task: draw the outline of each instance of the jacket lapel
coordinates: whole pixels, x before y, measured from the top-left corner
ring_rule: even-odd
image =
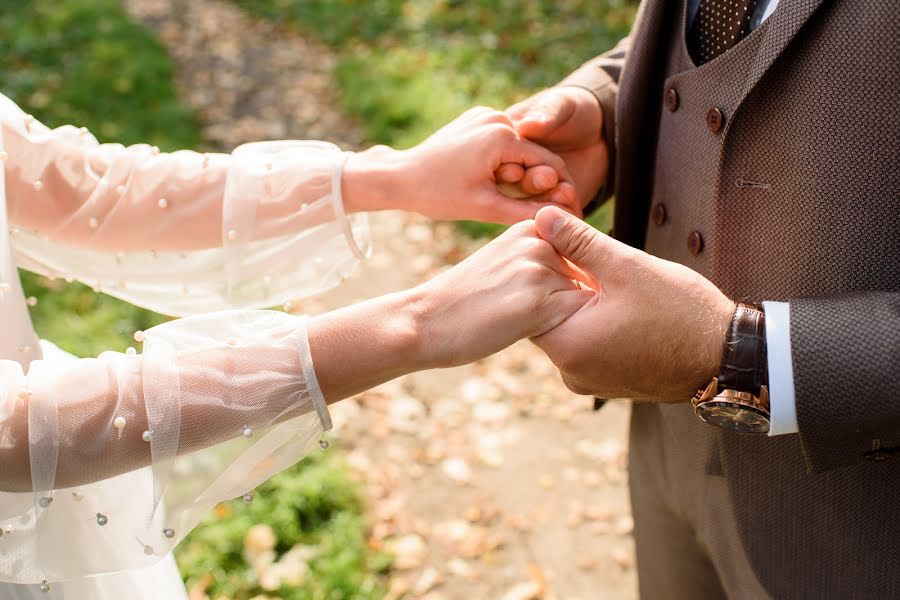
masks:
[[[780,0],[778,6],[764,24],[763,36],[759,44],[758,49],[749,69],[749,74],[738,102],[738,108],[786,47],[816,10],[823,4],[826,0]]]
[[[652,171],[656,144],[656,126],[662,101],[662,88],[665,72],[665,53],[671,33],[670,23],[681,14],[680,3],[669,0],[646,0],[641,3],[630,37],[630,47],[619,81],[616,117],[616,156],[615,167],[616,207],[614,211],[614,234],[617,239],[638,248],[643,246],[646,229],[652,178],[643,175]]]

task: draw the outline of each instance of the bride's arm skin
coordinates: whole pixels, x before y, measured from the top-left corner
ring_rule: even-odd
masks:
[[[144,354],[135,356],[107,353],[98,359],[84,359],[63,365],[35,363],[27,376],[9,373],[17,364],[0,360],[5,373],[0,374],[0,491],[30,492],[33,480],[29,455],[29,421],[58,420],[58,447],[54,488],[70,487],[95,481],[151,464],[151,444],[142,439],[151,403],[176,403],[179,423],[177,454],[186,454],[238,436],[245,427],[263,427],[313,409],[304,375],[303,337],[294,318],[282,313],[259,312],[228,320],[234,331],[209,333],[210,326],[178,329],[178,320],[162,326],[169,334],[146,333]],[[449,271],[411,290],[379,298],[310,319],[306,326],[313,364],[324,398],[331,403],[401,375],[419,370],[465,364],[499,351],[519,339],[537,336],[559,325],[591,298],[594,292],[578,290],[571,280],[580,276],[536,234],[532,220],[517,225]],[[151,345],[158,339],[171,342],[176,331],[180,343],[171,356],[155,353]],[[113,424],[118,416],[128,424],[119,430]],[[153,443],[167,434],[157,431]],[[208,323],[219,324],[211,313]]]
[[[467,219],[510,224],[532,218],[543,205],[555,204],[570,212],[581,215],[571,178],[563,160],[539,145],[520,137],[506,113],[478,106],[466,112],[420,144],[408,150],[400,151],[384,146],[377,146],[351,157],[345,167],[343,181],[344,202],[348,212],[400,209],[419,213],[434,219],[447,220]],[[523,199],[512,199],[499,190],[494,173],[517,166],[528,169],[529,181],[541,183],[543,192]]]
[[[334,218],[329,202],[316,202],[331,193],[331,176],[342,160],[335,152],[309,145],[269,159],[265,153],[204,154],[188,151],[164,153],[148,145],[97,144],[88,131],[68,126],[52,131],[22,111],[8,99],[0,95],[0,119],[6,155],[5,165],[8,209],[11,224],[72,246],[106,252],[157,251],[187,251],[222,247],[226,195],[234,202],[256,202],[252,217],[259,238],[288,235]],[[509,223],[531,218],[541,206],[552,202],[576,213],[573,187],[562,160],[542,147],[519,137],[508,118],[499,111],[474,108],[418,146],[402,152],[381,146],[350,156],[343,179],[346,212],[403,209],[442,219],[471,219]],[[545,175],[555,188],[530,200],[512,200],[498,192],[493,171],[506,162],[526,166],[547,165]],[[249,179],[261,184],[245,190]]]
[[[309,323],[310,346],[319,383],[327,402],[334,402],[394,378],[414,371],[467,364],[493,354],[518,340],[536,336],[538,331],[552,329],[576,311],[593,295],[592,291],[576,290],[572,280],[584,278],[539,240],[535,239],[533,221],[523,221],[453,268],[413,290],[387,296],[315,317]]]

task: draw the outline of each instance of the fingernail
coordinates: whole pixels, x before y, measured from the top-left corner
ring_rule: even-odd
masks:
[[[564,223],[564,217],[561,210],[554,210],[555,215],[551,224],[551,233],[555,235],[559,233]]]
[[[546,175],[539,175],[535,177],[535,184],[542,189],[549,188],[552,184],[550,178]]]

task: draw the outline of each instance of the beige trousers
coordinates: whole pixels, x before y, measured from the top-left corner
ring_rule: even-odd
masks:
[[[708,474],[706,455],[710,453],[692,432],[693,424],[684,422],[686,418],[694,419],[689,406],[635,404],[632,411],[629,471],[631,498],[634,515],[639,587],[641,600],[768,600],[770,596],[761,585],[748,561],[738,533],[725,476]]]

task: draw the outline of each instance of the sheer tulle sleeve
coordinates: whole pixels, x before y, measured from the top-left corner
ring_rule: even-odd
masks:
[[[227,311],[173,321],[137,335],[143,340],[143,353],[105,353],[98,358],[60,362],[34,361],[26,375],[15,361],[0,362],[0,578],[28,584],[149,566],[167,553],[217,502],[243,495],[308,452],[331,422],[315,377],[308,345],[305,319],[274,311]],[[76,535],[92,550],[73,554],[67,541]]]
[[[311,360],[305,319],[278,312],[241,310],[206,312],[225,307],[261,307],[324,290],[348,274],[368,249],[365,215],[343,215],[339,182],[345,155],[332,145],[315,142],[274,142],[244,145],[231,154],[161,153],[148,146],[99,145],[88,132],[70,127],[49,130],[0,94],[0,270],[0,327],[28,315],[17,282],[10,283],[17,266],[52,276],[78,279],[128,301],[171,314],[204,314],[173,321],[139,334],[143,352],[106,353],[95,359],[57,358],[42,341],[43,359],[30,361],[16,349],[2,354],[17,360],[0,360],[0,580],[37,584],[149,566],[163,558],[217,502],[251,493],[258,484],[308,454],[330,423]],[[12,227],[7,241],[6,216]]]
[[[99,144],[87,130],[66,126],[51,130],[20,110],[12,101],[0,94],[0,117],[6,154],[6,189],[14,258],[19,266],[49,276],[74,278],[114,296],[174,316],[227,308],[254,308],[277,305],[296,297],[314,294],[341,282],[368,252],[369,234],[365,213],[344,215],[340,187],[342,167],[347,155],[329,143],[310,141],[259,142],[239,146],[231,155],[188,152],[163,153],[148,145]]]

